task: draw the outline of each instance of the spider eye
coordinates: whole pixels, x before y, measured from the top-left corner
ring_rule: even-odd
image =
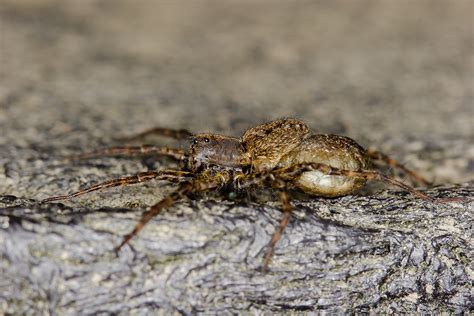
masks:
[[[209,143],[210,141],[210,139],[206,137],[204,138],[203,139],[203,140],[205,143]]]
[[[192,140],[193,145],[194,144],[198,144],[199,141],[195,138]]]

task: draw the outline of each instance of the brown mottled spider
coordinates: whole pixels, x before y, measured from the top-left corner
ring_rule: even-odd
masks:
[[[158,128],[147,131],[132,138],[138,139],[151,134],[156,134],[177,139],[191,138],[191,144],[187,152],[179,149],[146,145],[137,147],[113,147],[79,155],[73,158],[80,159],[105,156],[147,154],[165,155],[185,163],[183,170],[166,170],[143,172],[136,175],[109,180],[68,195],[51,197],[41,201],[46,202],[70,199],[90,192],[118,186],[140,183],[152,180],[166,180],[180,184],[175,191],[151,207],[143,214],[141,219],[116,249],[118,251],[145,226],[147,222],[165,208],[169,207],[189,194],[219,189],[229,185],[237,190],[247,189],[251,187],[268,187],[276,190],[282,204],[283,216],[269,243],[263,262],[263,271],[267,270],[275,247],[291,217],[292,207],[288,193],[288,189],[297,189],[314,196],[335,197],[350,194],[364,185],[367,180],[375,180],[385,182],[399,187],[422,199],[432,202],[449,201],[454,199],[434,199],[395,179],[370,168],[372,160],[378,160],[400,169],[416,180],[426,185],[429,182],[380,152],[364,149],[353,140],[347,137],[332,135],[313,135],[305,123],[299,120],[289,118],[271,121],[248,129],[240,138],[214,134],[193,134],[185,130],[177,130]]]

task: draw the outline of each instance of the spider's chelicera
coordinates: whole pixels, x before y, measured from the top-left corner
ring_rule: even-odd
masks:
[[[380,161],[402,170],[417,181],[427,186],[428,181],[378,151],[366,150],[350,138],[336,135],[313,135],[305,123],[296,119],[287,118],[272,121],[250,128],[240,138],[214,134],[193,134],[185,130],[177,130],[158,128],[146,131],[130,139],[138,139],[151,134],[155,134],[176,139],[191,138],[191,144],[187,152],[180,149],[147,145],[140,146],[113,147],[75,156],[78,159],[106,156],[146,154],[166,155],[184,163],[185,167],[181,170],[166,170],[143,172],[136,175],[109,180],[68,195],[51,197],[41,201],[46,202],[70,199],[90,192],[112,187],[140,183],[152,180],[164,180],[177,183],[178,187],[175,191],[148,209],[130,233],[124,237],[122,243],[116,248],[117,252],[125,245],[143,228],[148,221],[162,210],[172,205],[189,194],[221,189],[229,186],[239,190],[262,187],[275,189],[282,204],[283,214],[280,224],[273,235],[264,257],[263,269],[267,270],[275,246],[282,234],[291,216],[292,208],[288,190],[293,189],[299,190],[313,196],[334,197],[350,194],[364,185],[367,180],[375,180],[385,182],[399,187],[422,199],[432,202],[446,202],[454,199],[435,199],[397,180],[371,168],[372,160]]]

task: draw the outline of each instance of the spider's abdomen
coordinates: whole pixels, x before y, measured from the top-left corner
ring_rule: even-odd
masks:
[[[326,164],[339,169],[358,171],[369,168],[370,163],[365,150],[353,140],[346,137],[334,135],[314,135],[307,138],[297,147],[281,159],[280,164],[283,167],[288,167],[296,164],[305,163],[317,163]],[[299,189],[309,194],[318,196],[331,197],[346,195],[351,193],[363,186],[365,182],[363,178],[329,175],[319,171],[308,171],[293,180],[294,185]]]

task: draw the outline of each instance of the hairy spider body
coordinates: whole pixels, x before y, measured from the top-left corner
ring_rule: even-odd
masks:
[[[244,189],[252,187],[269,187],[275,189],[282,204],[283,215],[279,225],[272,237],[264,257],[263,270],[267,269],[275,246],[282,234],[291,216],[292,207],[288,193],[288,189],[298,189],[314,196],[333,197],[349,194],[360,188],[368,180],[382,181],[399,187],[422,199],[433,202],[438,201],[397,180],[370,168],[372,160],[379,160],[404,171],[413,178],[425,184],[429,182],[382,153],[364,149],[353,140],[347,137],[332,135],[312,135],[307,125],[300,120],[288,118],[271,121],[248,129],[240,138],[214,134],[193,134],[185,130],[177,130],[158,128],[147,131],[129,139],[135,140],[153,134],[179,139],[191,137],[191,144],[188,150],[151,146],[130,146],[109,148],[79,155],[72,158],[79,159],[106,156],[146,154],[164,155],[186,163],[184,170],[167,170],[143,172],[136,175],[109,180],[68,195],[50,197],[41,202],[47,202],[70,199],[91,192],[107,188],[155,180],[163,180],[178,183],[178,188],[172,193],[147,210],[131,232],[123,238],[122,243],[115,249],[118,251],[145,226],[148,221],[164,209],[190,194],[219,189],[228,186]]]

